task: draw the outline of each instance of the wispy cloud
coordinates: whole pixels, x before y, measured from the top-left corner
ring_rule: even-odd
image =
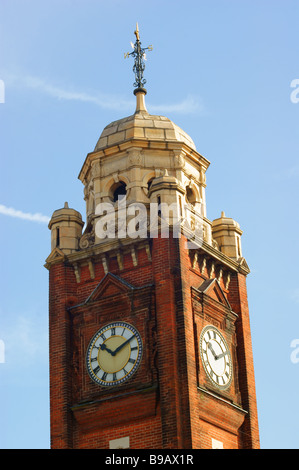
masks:
[[[151,111],[157,113],[172,113],[188,114],[202,112],[204,109],[203,105],[200,99],[195,96],[189,95],[180,102],[171,104],[171,105],[167,104],[155,105],[153,104],[149,105]]]
[[[298,179],[299,175],[299,166],[298,164],[294,164],[296,165],[291,166],[281,170],[281,171],[273,173],[272,175],[273,179],[278,180],[287,180]]]
[[[13,86],[21,86],[38,91],[59,100],[78,101],[87,103],[91,103],[105,109],[115,110],[128,112],[135,108],[135,103],[134,99],[126,99],[119,95],[115,95],[106,93],[95,92],[89,93],[82,91],[75,90],[68,86],[60,86],[54,85],[48,81],[35,76],[24,76],[20,77],[9,75],[6,81]],[[165,114],[170,112],[179,114],[202,113],[204,107],[199,96],[189,95],[187,97],[178,102],[170,104],[165,103],[156,105],[147,101],[147,105],[149,112]]]
[[[43,314],[42,317],[35,312],[30,310],[19,315],[15,314],[13,316],[14,321],[11,323],[5,322],[3,312],[0,312],[0,316],[3,320],[1,324],[1,339],[4,345],[4,362],[8,364],[13,364],[21,358],[22,368],[23,368],[33,362],[42,361],[47,361],[48,336],[47,323]]]
[[[295,288],[291,293],[291,298],[295,303],[299,304],[299,288]]]
[[[50,219],[48,216],[43,215],[39,213],[31,214],[33,213],[28,213],[9,207],[0,204],[0,214],[6,215],[12,217],[26,220],[41,223],[48,223]]]
[[[35,89],[43,93],[45,93],[59,100],[78,101],[89,103],[92,103],[104,109],[119,109],[123,110],[125,109],[132,108],[133,104],[133,100],[126,100],[118,96],[111,95],[107,94],[103,94],[99,93],[91,94],[85,92],[68,90],[58,86],[55,86],[39,78],[35,77],[25,77],[23,80],[24,85],[30,88]]]
[[[291,167],[286,169],[284,173],[287,178],[297,178],[299,175],[299,165],[297,164]]]

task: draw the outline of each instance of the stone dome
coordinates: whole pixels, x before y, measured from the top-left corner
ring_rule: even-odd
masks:
[[[136,93],[137,101],[136,110],[133,115],[118,120],[111,123],[105,127],[95,147],[94,151],[98,151],[110,146],[115,145],[134,138],[139,140],[169,142],[177,142],[184,143],[194,150],[196,150],[195,144],[188,134],[166,117],[158,115],[152,115],[147,112],[144,103],[144,93]]]

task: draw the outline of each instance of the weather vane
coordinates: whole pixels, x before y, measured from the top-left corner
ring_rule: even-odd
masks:
[[[136,37],[136,41],[134,45],[131,41],[132,49],[133,47],[133,52],[130,53],[128,52],[124,54],[124,58],[128,58],[130,56],[134,56],[134,63],[133,70],[135,74],[135,78],[134,87],[141,88],[145,85],[146,81],[143,77],[143,73],[145,68],[144,60],[146,60],[146,56],[145,51],[147,50],[152,51],[154,46],[150,45],[146,48],[142,48],[141,45],[138,26],[138,23],[136,23],[136,29],[134,33]]]

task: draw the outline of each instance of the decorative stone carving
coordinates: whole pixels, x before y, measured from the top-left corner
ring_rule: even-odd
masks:
[[[119,182],[119,174],[118,173],[114,173],[113,176],[114,182],[117,183]]]
[[[79,267],[77,263],[75,263],[74,266],[74,270],[77,283],[80,283],[80,271]]]
[[[199,253],[195,252],[193,258],[192,265],[193,269],[195,269],[198,262],[198,254]]]
[[[132,246],[131,250],[131,254],[133,262],[133,265],[136,266],[137,266],[138,262],[137,254],[134,246],[133,248]]]
[[[201,167],[200,171],[199,180],[200,184],[205,185],[206,183],[206,176],[204,171],[202,167]]]
[[[94,279],[95,278],[94,265],[91,259],[90,261],[89,259],[88,263],[90,274],[91,279]]]
[[[120,270],[123,270],[123,256],[121,252],[119,250],[117,253],[117,259],[118,265]]]
[[[220,266],[217,270],[216,275],[216,277],[218,281],[219,283],[223,275],[223,270]]]
[[[104,269],[105,274],[107,274],[109,270],[107,257],[104,253],[101,257],[102,264]]]
[[[209,264],[208,270],[209,278],[211,279],[213,277],[215,270],[215,264],[212,260]]]
[[[226,290],[228,289],[231,277],[230,272],[226,272],[224,276],[224,285]]]
[[[97,177],[100,177],[100,170],[101,166],[99,161],[96,161],[92,163],[91,174],[91,178],[93,179]]]
[[[204,257],[202,257],[200,263],[200,272],[203,274],[206,267],[206,258]]]
[[[174,157],[174,167],[177,169],[183,169],[185,165],[185,161],[184,157],[180,151],[173,151]]]
[[[85,232],[80,239],[79,243],[79,247],[82,249],[84,249],[89,248],[89,247],[94,245],[95,241],[94,222],[95,221],[91,221],[89,225],[89,230],[88,232],[86,231]],[[86,230],[88,229],[88,226],[87,228]]]
[[[141,149],[137,148],[132,148],[127,152],[128,154],[129,164],[134,166],[138,166],[142,165],[143,161],[143,158]]]
[[[146,250],[147,256],[149,261],[151,261],[151,252],[149,244],[146,244],[145,248]]]
[[[218,242],[214,239],[212,239],[212,244],[213,248],[217,249],[218,250],[219,250],[219,246]]]

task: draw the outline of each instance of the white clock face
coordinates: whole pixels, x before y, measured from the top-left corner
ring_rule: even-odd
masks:
[[[98,384],[104,386],[115,386],[123,383],[131,377],[137,369],[140,363],[142,355],[142,341],[139,332],[131,325],[125,322],[113,322],[102,327],[93,337],[90,342],[87,350],[86,359],[87,371],[92,380]]]
[[[203,365],[206,373],[213,384],[222,389],[228,388],[232,379],[232,362],[230,352],[227,344],[223,336],[218,329],[211,325],[207,325],[202,331],[200,338],[200,352]]]

